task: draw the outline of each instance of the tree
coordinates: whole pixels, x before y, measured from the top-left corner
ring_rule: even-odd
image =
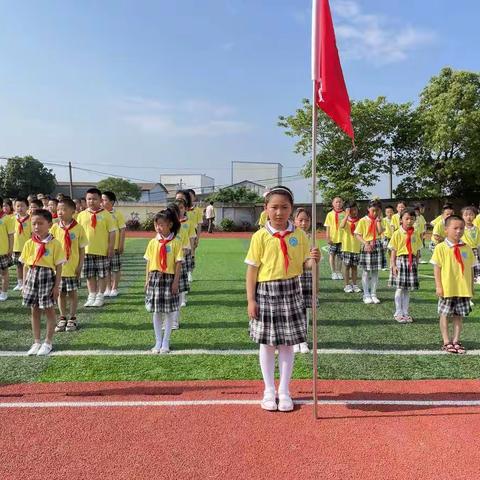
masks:
[[[365,199],[370,193],[369,189],[377,184],[383,174],[396,169],[397,165],[408,163],[416,153],[418,140],[418,124],[415,110],[410,103],[399,104],[387,102],[386,97],[379,97],[375,100],[351,101],[352,120],[355,132],[355,150],[350,140],[323,111],[319,111],[318,118],[317,156],[316,163],[318,186],[324,201],[328,201],[336,194],[348,199]],[[308,99],[304,99],[302,108],[298,109],[294,115],[279,117],[278,125],[285,129],[286,135],[298,139],[295,145],[294,151],[304,156],[311,155],[311,127],[312,107]],[[302,172],[305,177],[311,177],[311,160],[307,160]]]
[[[210,201],[222,203],[250,203],[248,204],[262,203],[264,199],[256,193],[250,190],[245,187],[240,187],[232,188],[228,187],[219,190],[218,192],[214,193],[207,198],[206,201]]]
[[[472,202],[480,199],[480,74],[466,71],[455,71],[450,68],[443,68],[438,76],[433,77],[421,93],[418,111],[419,123],[421,127],[421,144],[417,155],[411,165],[400,166],[399,174],[409,175],[399,185],[395,192],[403,196],[418,197],[432,197],[453,196],[460,197]]]
[[[31,156],[24,157],[15,157],[8,159],[6,165],[0,167],[0,191],[3,196],[12,198],[19,197],[26,197],[30,194],[43,193],[48,194],[54,191],[56,184],[56,178],[52,170],[45,167],[42,163]]]
[[[140,199],[141,195],[141,188],[137,184],[124,179],[113,177],[108,177],[98,182],[98,188],[102,191],[112,191],[116,196],[118,201],[136,201]]]

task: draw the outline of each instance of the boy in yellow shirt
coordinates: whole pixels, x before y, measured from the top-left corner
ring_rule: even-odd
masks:
[[[0,211],[0,272],[1,280],[0,301],[4,301],[8,299],[9,276],[8,270],[12,263],[12,259],[14,235],[14,222],[15,220],[2,209]],[[3,199],[0,198],[0,204],[3,204]]]
[[[24,279],[22,292],[23,296],[23,305],[31,307],[31,320],[34,342],[27,354],[32,355],[48,355],[52,349],[52,342],[55,326],[55,301],[58,297],[62,266],[65,261],[65,255],[60,244],[49,231],[52,226],[51,212],[43,209],[38,209],[31,218],[32,224],[33,237],[25,242],[20,259],[24,267]],[[46,313],[47,321],[46,337],[43,344],[40,343],[41,328],[40,324],[42,311]]]
[[[460,216],[452,215],[445,220],[446,239],[435,247],[431,262],[434,266],[436,293],[439,298],[438,311],[440,318],[440,329],[443,340],[442,350],[451,353],[464,354],[466,350],[460,341],[460,337],[463,323],[463,318],[471,312],[471,306],[470,302],[473,295],[473,267],[478,264],[471,248],[461,240],[465,229],[465,222]],[[449,317],[453,323],[453,337],[449,336]]]
[[[331,270],[331,280],[343,280],[341,253],[341,236],[340,223],[342,222],[346,215],[343,209],[343,199],[338,196],[333,198],[332,203],[333,208],[327,215],[324,224],[326,228],[326,235],[329,246],[329,262]]]
[[[28,213],[29,203],[27,199],[23,198],[17,198],[14,203],[15,213],[15,226],[13,250],[12,261],[17,269],[17,284],[13,289],[14,291],[22,289],[23,283],[23,266],[20,260],[21,253],[26,242],[31,236],[32,231],[31,226],[30,216]]]
[[[440,221],[436,222],[433,229],[431,242],[430,249],[433,250],[437,244],[443,242],[446,237],[446,233],[445,224],[447,218],[454,214],[453,205],[450,203],[445,203],[442,208],[442,213]]]
[[[398,201],[400,202],[397,202],[396,207],[397,213],[395,213],[392,217],[391,223],[393,231],[395,231],[399,229],[401,224],[400,217],[403,212],[407,207],[406,202],[402,201]]]
[[[465,231],[462,237],[462,241],[472,248],[472,250],[479,265],[474,267],[474,279],[475,283],[480,284],[480,228],[473,224],[477,214],[477,209],[473,206],[466,206],[461,211],[462,217],[465,222]]]
[[[110,268],[110,263],[113,256],[114,250],[116,226],[112,215],[101,206],[101,192],[96,188],[91,188],[86,192],[87,209],[79,213],[76,221],[84,228],[88,242],[85,252],[86,253],[83,268],[83,277],[87,279],[87,286],[89,294],[84,307],[100,307],[104,305],[104,294],[106,287],[106,278]]]
[[[75,203],[69,198],[65,198],[58,203],[58,214],[59,222],[53,225],[51,229],[51,233],[61,244],[66,257],[66,262],[62,267],[60,289],[58,301],[60,313],[60,317],[55,330],[57,332],[65,331],[70,332],[77,330],[78,326],[76,317],[78,304],[78,290],[80,286],[80,277],[85,255],[85,248],[88,243],[85,232],[82,226],[77,223],[73,216],[75,209]],[[67,296],[70,302],[70,317],[67,322]]]

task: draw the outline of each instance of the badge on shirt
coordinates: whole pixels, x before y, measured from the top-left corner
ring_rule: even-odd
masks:
[[[50,255],[50,250],[47,248],[44,253],[45,258],[46,257]]]
[[[171,251],[171,246],[169,245],[167,245],[166,248],[167,253],[170,253]]]
[[[292,237],[289,239],[289,243],[292,247],[296,247],[298,245],[298,241],[296,237]]]
[[[465,259],[469,258],[468,257],[468,253],[466,252],[462,252],[462,257]]]
[[[75,237],[75,233],[71,232],[70,234],[70,238],[71,240],[75,240],[76,236]]]

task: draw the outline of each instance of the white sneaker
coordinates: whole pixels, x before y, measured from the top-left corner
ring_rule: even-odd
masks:
[[[261,402],[261,408],[268,411],[276,411],[278,409],[275,397],[275,392],[265,392],[263,398]]]
[[[338,280],[338,277],[336,272],[332,272],[331,277],[332,280]]]
[[[344,292],[347,293],[353,293],[353,287],[350,285],[346,285],[344,288]]]
[[[40,349],[42,345],[39,343],[33,343],[33,344],[27,353],[28,356],[38,355],[37,354]]]
[[[89,294],[86,303],[85,301],[84,307],[92,307],[94,304],[96,299],[96,295],[94,294]]]
[[[188,282],[190,282],[191,283],[193,279],[192,277],[192,273],[190,272],[187,273]]]
[[[119,294],[118,290],[116,289],[114,289],[110,291],[110,297],[117,297]]]
[[[300,352],[303,354],[308,354],[310,352],[307,341],[300,344]]]
[[[356,285],[352,285],[352,288],[354,293],[358,293],[362,292],[362,289],[358,286]]]
[[[341,272],[337,272],[337,279],[339,280],[343,280],[344,278],[342,273]]]
[[[179,328],[179,323],[180,322],[177,321],[173,322],[172,326],[172,330],[178,330]]]
[[[381,302],[376,295],[372,295],[371,298],[373,304],[380,304]]]
[[[53,348],[53,346],[52,345],[45,342],[41,345],[41,346],[37,353],[37,356],[45,356],[49,355]]]
[[[186,301],[182,301],[180,305],[180,307],[186,307],[187,306],[187,302]]]
[[[110,289],[106,289],[104,292],[104,297],[110,297],[111,295],[111,291]]]
[[[295,344],[293,349],[294,351],[294,353],[300,353],[300,346],[299,344]]]
[[[13,291],[21,291],[23,287],[23,285],[21,284],[17,284],[13,289]]]
[[[292,400],[289,394],[279,394],[279,397],[278,410],[282,412],[289,412],[293,410],[294,409],[294,405]]]
[[[150,349],[150,352],[153,354],[160,354],[160,350],[162,350],[156,347],[154,347]]]
[[[364,304],[372,304],[373,302],[372,298],[369,296],[365,296],[363,299]]]
[[[160,354],[166,354],[170,353],[170,349],[168,348],[164,348],[162,347],[160,351]]]
[[[6,301],[8,298],[8,296],[7,292],[0,292],[0,301]]]
[[[100,293],[98,293],[95,298],[95,300],[93,304],[92,303],[92,307],[100,307],[104,306],[104,295]]]
[[[475,280],[476,285],[477,284],[480,284],[480,277],[477,277]]]

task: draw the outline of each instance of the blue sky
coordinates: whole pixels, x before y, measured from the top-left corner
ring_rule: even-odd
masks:
[[[297,174],[305,159],[292,153],[293,143],[276,125],[278,115],[294,113],[302,98],[310,95],[310,0],[276,0],[90,1],[0,1],[0,156],[31,154],[43,161],[74,164],[86,168],[154,182],[160,173],[207,173],[220,185],[229,182],[231,161],[277,161],[283,164],[286,177]],[[427,0],[331,0],[344,74],[351,98],[374,98],[382,94],[394,101],[415,101],[422,87],[447,64],[457,69],[478,70],[478,24],[480,4],[473,0]],[[308,181],[287,179],[300,200],[308,200]],[[100,179],[101,175],[75,170],[74,180]],[[54,167],[58,180],[68,179],[65,167]],[[386,194],[384,181],[371,194]]]

